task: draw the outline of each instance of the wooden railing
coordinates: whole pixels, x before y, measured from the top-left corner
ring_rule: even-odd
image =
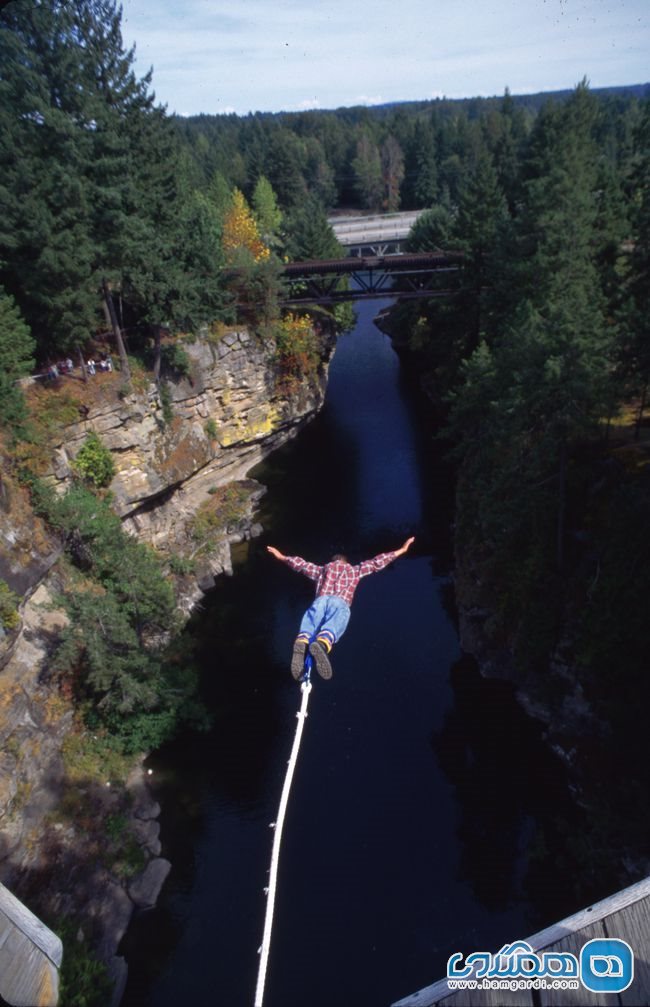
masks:
[[[12,1007],[57,1007],[59,993],[59,973],[63,951],[61,940],[5,887],[0,883],[0,996]]]

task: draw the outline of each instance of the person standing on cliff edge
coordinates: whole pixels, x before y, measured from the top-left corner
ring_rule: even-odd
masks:
[[[286,556],[273,546],[267,546],[267,552],[297,572],[302,573],[316,582],[316,598],[304,614],[293,649],[290,672],[297,681],[302,676],[307,648],[313,658],[317,671],[323,679],[331,679],[332,671],[329,656],[333,646],[345,632],[350,618],[350,608],[354,594],[361,578],[380,571],[406,552],[415,540],[411,536],[398,550],[378,555],[357,565],[351,565],[345,555],[337,554],[326,564],[321,567],[296,556]]]

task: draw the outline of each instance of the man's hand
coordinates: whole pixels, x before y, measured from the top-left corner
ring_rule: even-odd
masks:
[[[271,555],[280,560],[284,560],[285,556],[276,548],[272,546],[267,546],[267,550]]]
[[[400,556],[406,553],[416,539],[414,537],[410,537],[396,552],[396,556]]]

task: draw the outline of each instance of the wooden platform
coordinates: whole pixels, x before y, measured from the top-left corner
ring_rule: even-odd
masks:
[[[0,996],[13,1007],[57,1007],[59,988],[59,970],[62,958],[62,945],[60,939],[50,930],[6,888],[0,883]]]
[[[619,1007],[647,1007],[650,1003],[650,877],[526,939],[534,952],[569,952],[577,956],[585,942],[597,938],[618,938],[627,942],[634,953],[634,980],[627,990],[614,994],[600,994],[589,991],[581,984],[579,990],[526,990],[514,992],[501,990],[472,990],[450,991],[446,978],[399,1001],[391,1007],[482,1007],[560,1007],[612,1005]],[[473,951],[481,951],[489,949],[460,949],[465,956]]]

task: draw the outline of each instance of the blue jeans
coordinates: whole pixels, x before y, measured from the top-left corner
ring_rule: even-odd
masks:
[[[304,637],[306,642],[315,637],[328,641],[331,647],[344,633],[350,619],[350,607],[341,597],[327,595],[321,595],[315,599],[313,603],[305,613],[301,622],[299,639]]]

